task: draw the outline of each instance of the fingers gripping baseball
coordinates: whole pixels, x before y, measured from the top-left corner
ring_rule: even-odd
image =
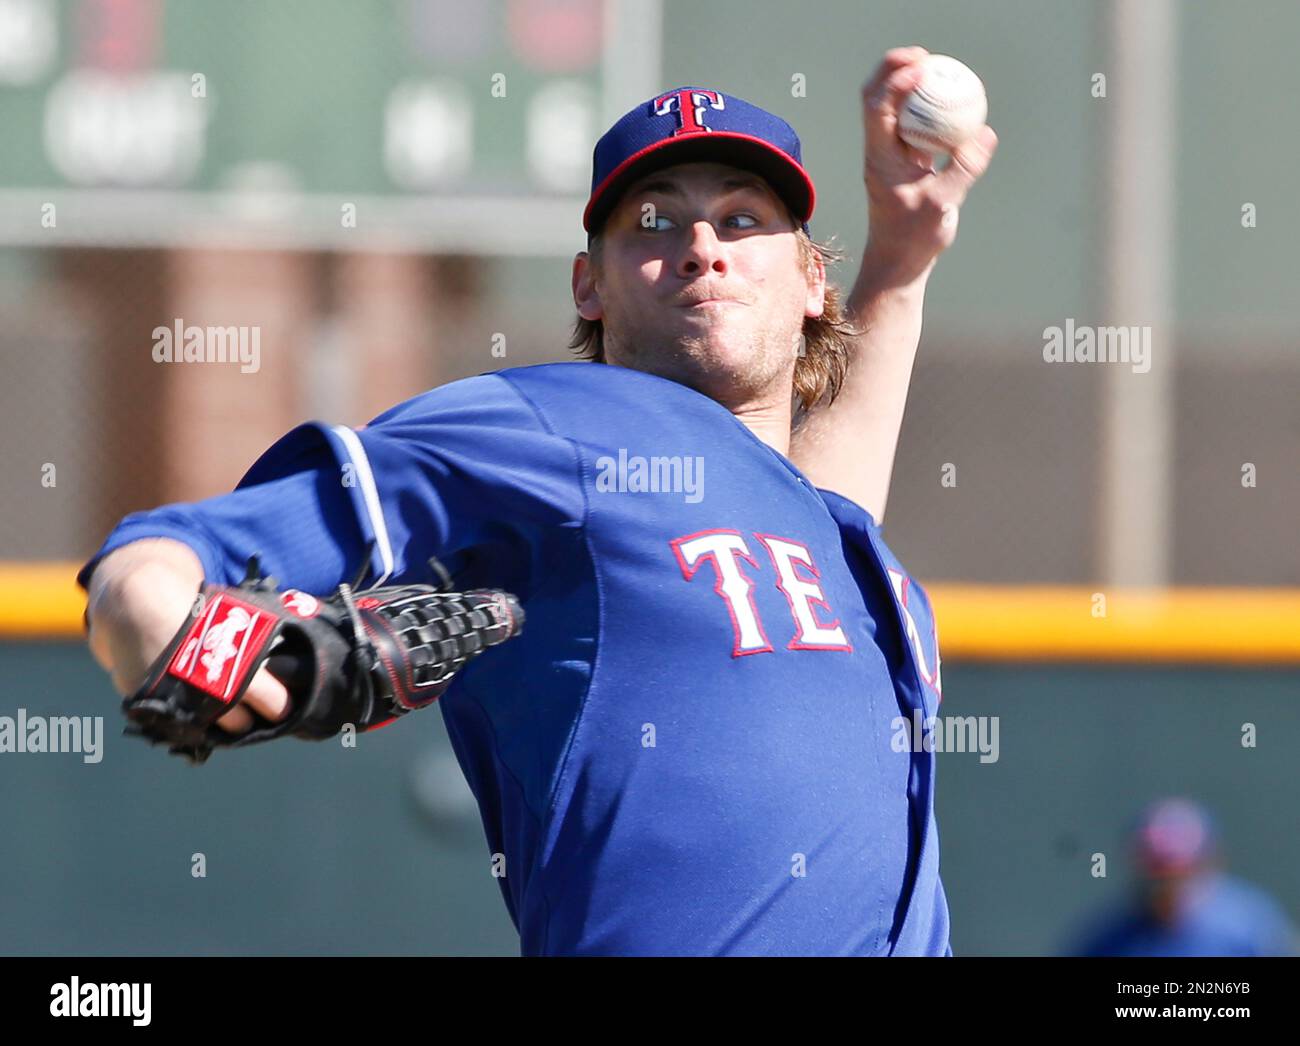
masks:
[[[972,138],[952,152],[950,165],[938,174],[937,181],[942,191],[951,196],[960,198],[955,202],[960,203],[973,185],[987,171],[998,144],[997,133],[986,124]]]
[[[865,139],[864,173],[869,208],[869,251],[903,281],[923,276],[955,238],[961,207],[970,189],[988,168],[997,146],[997,136],[984,120],[987,109],[983,88],[975,74],[956,60],[911,47],[889,51],[862,90]],[[952,161],[937,171],[933,159],[938,152],[949,152]]]
[[[867,145],[865,174],[870,179],[874,170],[877,177],[918,177],[932,166],[929,154],[910,146],[898,136],[898,115],[903,102],[920,81],[921,61],[928,53],[923,47],[909,47],[890,51],[862,90],[864,131]]]

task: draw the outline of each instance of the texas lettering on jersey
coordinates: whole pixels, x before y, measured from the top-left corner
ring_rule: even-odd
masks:
[[[742,531],[719,527],[673,539],[670,544],[685,581],[695,581],[704,566],[711,568],[714,587],[730,618],[734,638],[732,657],[775,651],[754,601],[757,574],[762,571],[762,561],[753,554]],[[798,540],[754,532],[751,536],[755,545],[764,548],[775,572],[775,584],[788,601],[793,631],[786,649],[852,652],[852,646],[836,618],[824,623],[817,617],[817,607],[829,616],[834,614],[820,586],[821,574],[808,547]],[[886,568],[921,683],[933,690],[937,703],[942,700],[941,666],[936,625],[928,606],[917,611],[928,625],[925,637],[912,611],[914,585],[904,570],[891,566]],[[799,577],[800,567],[811,577]]]
[[[907,635],[912,647],[919,675],[923,683],[933,689],[940,702],[942,698],[940,660],[936,623],[932,613],[926,608],[925,617],[929,622],[929,646],[933,654],[932,659],[927,656],[920,629],[909,606],[912,585],[909,577],[900,569],[889,567],[887,571],[904,621]]]
[[[773,651],[752,596],[756,582],[743,569],[742,562],[757,570],[760,566],[740,530],[714,529],[676,538],[670,544],[686,581],[692,581],[706,562],[713,569],[715,591],[725,603],[734,631],[733,657]],[[819,585],[820,574],[807,547],[799,541],[768,534],[753,533],[753,541],[765,549],[776,572],[776,584],[789,604],[794,630],[786,649],[852,652],[852,648],[837,619],[824,624],[818,621],[814,607],[831,610]],[[796,571],[801,565],[812,577],[802,579]]]

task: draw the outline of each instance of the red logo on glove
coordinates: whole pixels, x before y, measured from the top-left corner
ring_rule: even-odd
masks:
[[[189,629],[168,668],[169,673],[225,703],[241,693],[248,666],[255,662],[276,622],[275,617],[224,592],[215,596]]]

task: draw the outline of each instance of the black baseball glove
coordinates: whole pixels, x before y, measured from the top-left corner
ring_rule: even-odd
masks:
[[[390,586],[355,593],[347,583],[326,599],[295,590],[277,592],[274,578],[259,578],[255,556],[239,587],[203,585],[191,613],[137,691],[122,702],[129,734],[141,736],[199,765],[218,747],[238,747],[287,735],[319,740],[334,736],[350,723],[360,733],[432,703],[447,690],[456,672],[473,657],[521,632],[524,614],[515,596],[499,590],[446,591],[427,585]],[[244,734],[230,734],[214,722],[237,704],[262,664],[286,685],[293,701],[290,716],[274,724],[261,719]]]

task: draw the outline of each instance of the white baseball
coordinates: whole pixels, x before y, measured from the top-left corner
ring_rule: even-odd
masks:
[[[929,153],[950,153],[971,138],[985,123],[987,116],[987,96],[981,80],[968,66],[949,56],[934,54],[922,59],[921,77],[915,89],[907,97],[898,117],[898,134],[906,143]]]

